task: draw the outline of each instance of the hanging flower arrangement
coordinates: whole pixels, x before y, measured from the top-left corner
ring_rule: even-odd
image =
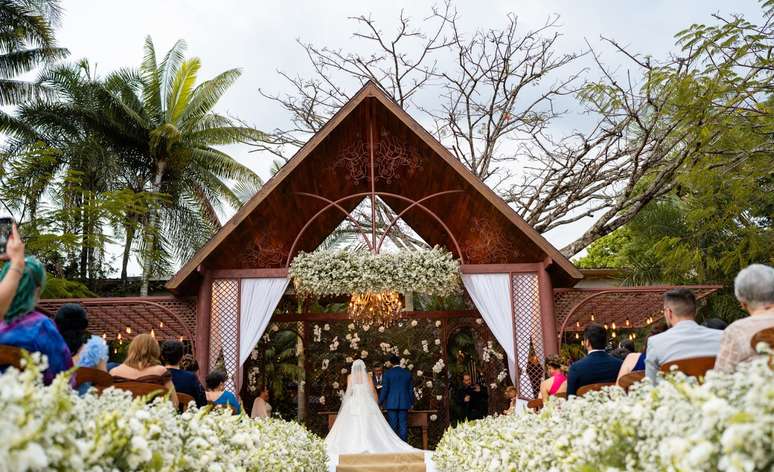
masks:
[[[447,296],[457,293],[461,290],[460,263],[446,250],[436,246],[432,250],[412,251],[405,251],[389,254],[376,254],[366,251],[317,251],[310,253],[299,253],[290,264],[289,274],[293,281],[297,293],[303,296],[328,296],[356,294],[394,292],[405,293],[413,292],[436,296]]]

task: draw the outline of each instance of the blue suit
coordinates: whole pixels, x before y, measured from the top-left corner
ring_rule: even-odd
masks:
[[[567,395],[576,395],[579,388],[583,386],[596,383],[615,382],[622,363],[622,360],[616,358],[603,351],[600,350],[591,352],[585,357],[571,364],[568,372],[567,381]]]
[[[391,427],[403,441],[407,441],[408,433],[408,410],[414,406],[414,394],[411,374],[406,370],[396,365],[384,373],[382,383],[382,388],[379,397],[379,404],[383,406],[387,411],[388,421]]]

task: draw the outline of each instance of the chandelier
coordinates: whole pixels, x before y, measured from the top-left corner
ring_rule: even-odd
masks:
[[[389,326],[397,317],[403,308],[403,304],[397,291],[384,291],[382,292],[375,292],[353,293],[347,311],[349,315],[361,325],[374,325]]]

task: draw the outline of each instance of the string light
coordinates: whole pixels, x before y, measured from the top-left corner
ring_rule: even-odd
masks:
[[[611,326],[614,331],[616,329],[616,325],[615,322],[612,322]]]
[[[612,338],[616,338],[616,333],[614,330],[612,333],[612,337],[611,335]]]
[[[163,328],[164,326],[163,322],[160,322],[159,325],[160,328]]]
[[[105,339],[106,341],[106,333],[103,333],[102,337],[104,341]]]
[[[579,339],[579,333],[576,332],[575,335],[575,339]]]
[[[592,322],[595,321],[595,317],[593,313],[591,315],[591,320]]]
[[[604,324],[604,329],[607,330],[608,330],[608,325],[606,324]]]
[[[154,339],[155,337],[155,332],[152,328],[150,334]]]
[[[579,329],[580,325],[579,321],[576,321],[576,327],[578,327]]]
[[[629,327],[630,325],[630,320],[627,318],[625,321],[626,326]]]
[[[131,334],[132,332],[131,328],[128,325],[126,328],[126,332],[127,334]]]

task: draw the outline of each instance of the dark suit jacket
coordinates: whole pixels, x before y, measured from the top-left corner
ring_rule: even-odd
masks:
[[[172,381],[176,391],[191,395],[194,399],[198,407],[206,406],[207,402],[205,392],[203,387],[194,373],[187,371],[178,369],[170,368],[169,371],[171,373]]]
[[[412,378],[411,374],[406,370],[398,366],[395,366],[386,371],[383,376],[382,383],[383,386],[379,395],[379,402],[386,410],[408,410],[414,405],[414,396]]]
[[[616,358],[603,351],[595,351],[590,353],[585,357],[573,363],[569,368],[567,384],[567,395],[576,395],[578,389],[583,386],[596,383],[615,382],[622,363],[622,360]]]

